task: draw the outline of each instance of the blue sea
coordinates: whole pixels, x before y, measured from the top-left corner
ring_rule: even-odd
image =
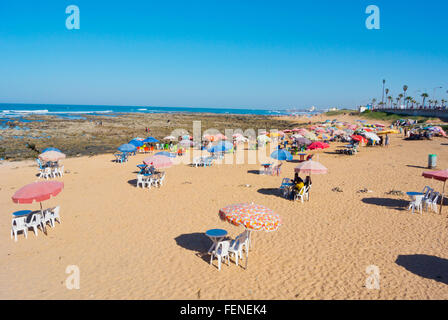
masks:
[[[73,119],[84,119],[83,115],[112,116],[122,113],[202,113],[225,114],[248,115],[280,115],[303,114],[315,114],[323,111],[319,111],[309,112],[304,109],[289,110],[272,108],[273,109],[247,109],[225,108],[206,108],[184,107],[128,106],[72,105],[53,105],[31,104],[6,104],[4,103],[0,105],[0,120],[18,118],[27,121],[25,118],[30,115],[54,115],[62,118]]]

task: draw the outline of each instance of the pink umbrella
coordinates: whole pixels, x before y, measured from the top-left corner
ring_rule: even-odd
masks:
[[[220,133],[216,135],[215,134],[215,139],[218,140],[227,140],[228,138],[224,135]]]
[[[310,150],[323,149],[329,148],[329,144],[322,142],[318,142],[320,141],[316,142],[315,142],[308,146],[309,151]]]
[[[48,151],[39,155],[40,160],[49,161],[55,162],[53,161],[58,161],[65,158],[66,156],[66,155],[60,152],[56,151]]]
[[[153,165],[154,167],[158,169],[161,168],[167,168],[173,165],[173,164],[170,158],[162,155],[157,155],[153,156],[150,156],[144,159],[143,162],[145,164],[149,166],[149,165]]]
[[[308,175],[315,174],[326,174],[329,170],[324,166],[318,162],[310,160],[300,164],[296,167],[295,168],[295,172],[299,173],[310,174]]]
[[[37,182],[29,184],[23,187],[16,192],[12,197],[13,202],[22,204],[25,203],[41,202],[49,199],[53,196],[58,195],[64,187],[64,183],[57,181],[45,181],[41,182]]]
[[[444,182],[443,186],[443,190],[441,196],[440,215],[442,212],[443,200],[445,189],[446,180],[448,179],[448,170],[443,170],[441,171],[423,172],[422,176],[423,175],[426,178],[434,179],[439,181],[443,181]]]
[[[326,174],[329,170],[324,166],[318,162],[310,160],[309,160],[298,165],[294,170],[298,173],[303,173],[308,175],[311,176],[311,174]],[[310,195],[310,190],[309,193]]]
[[[64,186],[64,182],[54,181],[45,181],[41,182],[37,182],[29,184],[23,187],[16,192],[12,197],[13,203],[25,204],[29,204],[35,201],[40,203],[41,214],[43,213],[42,206],[42,201],[49,200],[53,196],[58,195],[62,190]],[[44,225],[44,232],[46,232],[46,229]]]

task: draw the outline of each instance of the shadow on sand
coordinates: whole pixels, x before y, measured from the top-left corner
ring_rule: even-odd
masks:
[[[264,195],[276,196],[277,197],[284,198],[281,193],[280,189],[278,188],[260,188],[262,189],[258,189],[257,192]]]
[[[212,241],[203,233],[192,233],[188,234],[183,234],[179,236],[174,239],[177,245],[185,249],[195,252],[195,255],[199,257],[206,262],[210,264],[210,255],[207,253],[212,245]]]
[[[448,285],[448,260],[434,256],[419,254],[413,255],[399,255],[396,260],[396,264],[415,274],[424,278],[431,279]]]
[[[248,170],[247,173],[252,174],[260,175],[260,170]]]
[[[425,167],[414,165],[407,165],[407,167],[415,168],[422,169],[426,169],[431,170],[427,168],[429,167]]]
[[[362,199],[363,203],[380,206],[386,207],[398,210],[406,210],[409,205],[409,201],[399,199],[383,198],[366,198]]]

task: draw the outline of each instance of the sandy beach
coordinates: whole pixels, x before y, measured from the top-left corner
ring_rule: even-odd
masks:
[[[257,174],[261,164],[217,164],[209,168],[194,168],[182,163],[166,169],[165,185],[158,189],[147,190],[135,187],[136,167],[146,155],[138,154],[122,165],[114,162],[112,154],[68,158],[63,161],[67,173],[57,180],[65,182],[64,190],[56,197],[43,203],[44,207],[61,206],[62,223],[36,236],[30,231],[26,240],[21,234],[17,243],[10,239],[11,212],[23,209],[38,209],[39,204],[17,205],[10,198],[19,187],[38,180],[35,161],[5,162],[0,166],[0,207],[2,212],[0,252],[0,299],[448,299],[447,207],[442,215],[426,212],[421,215],[407,211],[407,191],[421,191],[426,184],[441,192],[442,182],[422,178],[422,172],[426,170],[428,154],[437,154],[439,170],[448,167],[447,139],[435,138],[430,141],[404,141],[402,135],[393,135],[390,147],[363,147],[356,156],[337,155],[333,150],[343,143],[332,143],[330,149],[315,152],[319,161],[329,169],[328,175],[314,175],[310,201],[303,203],[290,201],[281,197],[278,190],[283,177],[292,178],[297,161],[284,163],[280,177]],[[218,217],[218,210],[228,204],[252,202],[270,207],[282,217],[284,223],[275,233],[258,232],[253,234],[253,242],[247,270],[231,262],[230,266],[223,264],[221,272],[216,269],[216,259],[210,267],[207,251],[212,242],[203,234],[206,230],[217,227],[227,230],[232,239],[244,230],[222,221]],[[80,271],[80,289],[68,290],[65,285],[66,267],[77,265]],[[380,271],[380,290],[366,289],[366,267],[376,265]],[[388,195],[391,190],[403,191],[403,196]],[[331,191],[338,186],[343,192]]]

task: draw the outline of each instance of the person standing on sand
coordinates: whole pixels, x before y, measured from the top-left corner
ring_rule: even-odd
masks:
[[[386,133],[385,142],[385,146],[388,147],[390,142],[389,137]]]

